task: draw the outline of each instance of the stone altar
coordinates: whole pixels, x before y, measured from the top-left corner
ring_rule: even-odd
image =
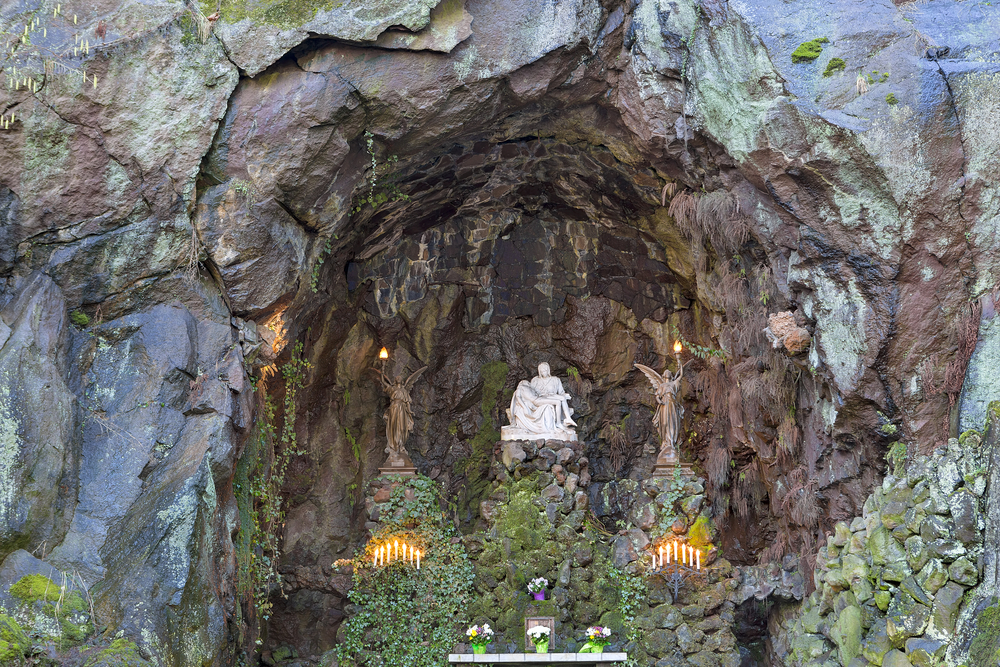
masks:
[[[561,381],[552,375],[548,363],[543,362],[538,365],[538,375],[530,381],[522,380],[514,392],[507,414],[510,425],[501,427],[501,440],[547,440],[576,441],[578,437],[574,428],[576,424],[572,419],[573,409],[568,406],[569,394],[564,391]]]

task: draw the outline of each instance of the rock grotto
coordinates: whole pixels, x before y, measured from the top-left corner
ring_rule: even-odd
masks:
[[[1000,66],[1000,8],[981,0],[143,0],[9,0],[0,9],[4,54],[0,118],[0,665],[373,667],[442,666],[481,647],[465,628],[491,626],[485,659],[534,651],[527,624],[549,623],[551,652],[589,657],[588,625],[609,628],[608,657],[624,653],[626,667],[997,667],[1000,663]],[[523,434],[546,400],[559,402],[560,438],[502,439],[512,403]],[[546,399],[529,382],[544,361],[565,393]]]

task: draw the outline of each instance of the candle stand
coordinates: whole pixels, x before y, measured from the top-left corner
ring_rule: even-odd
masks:
[[[673,562],[669,562],[662,566],[651,569],[649,573],[662,576],[666,582],[672,584],[674,602],[676,603],[679,593],[679,589],[687,579],[705,574],[703,570],[680,563],[675,558]]]

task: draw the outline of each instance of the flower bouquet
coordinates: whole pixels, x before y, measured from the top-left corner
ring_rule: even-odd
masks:
[[[535,600],[541,601],[545,600],[545,590],[549,583],[547,579],[541,577],[537,577],[529,582],[527,586],[528,591],[533,595]]]
[[[587,641],[579,651],[581,653],[602,653],[604,648],[610,641],[611,629],[601,626],[591,626],[586,630]]]
[[[466,633],[468,641],[472,646],[474,654],[485,654],[487,645],[492,641],[494,633],[488,623],[481,626],[475,625],[470,627]]]
[[[536,653],[547,653],[551,631],[549,627],[545,626],[533,626],[527,630],[527,635],[535,645]]]

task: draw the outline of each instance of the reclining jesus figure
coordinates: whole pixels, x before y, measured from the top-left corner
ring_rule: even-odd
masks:
[[[561,381],[551,375],[549,364],[542,361],[538,367],[538,375],[530,381],[522,380],[513,394],[510,407],[507,413],[510,425],[501,428],[501,437],[505,440],[543,440],[548,439],[570,441],[576,441],[576,434],[573,428],[576,424],[572,419],[573,409],[568,406],[569,395],[564,391]]]

